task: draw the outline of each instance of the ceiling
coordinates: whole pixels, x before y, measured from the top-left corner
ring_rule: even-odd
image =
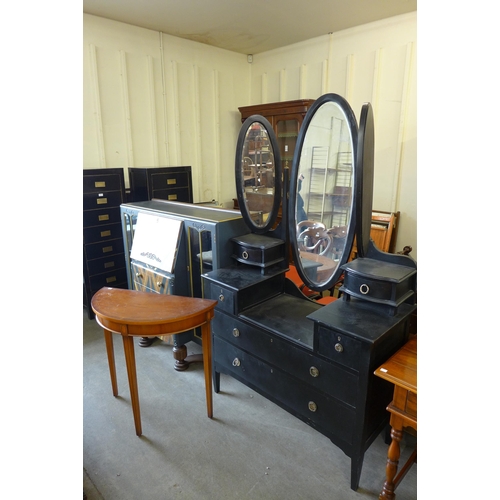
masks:
[[[244,54],[255,54],[371,22],[417,10],[417,0],[200,0],[83,0],[83,12],[168,34]]]

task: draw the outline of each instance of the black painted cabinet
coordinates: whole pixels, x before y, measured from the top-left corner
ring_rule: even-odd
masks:
[[[127,288],[127,278],[120,210],[120,205],[125,202],[125,193],[124,174],[122,168],[105,168],[101,169],[83,169],[83,267],[84,289],[84,303],[87,308],[88,316],[91,320],[94,316],[90,306],[91,297],[103,286],[110,286],[118,288]]]
[[[132,200],[134,202],[146,201],[154,199],[160,199],[171,201],[193,203],[192,175],[190,166],[173,166],[171,167],[129,167],[128,171]]]
[[[220,389],[220,373],[228,374],[263,395],[326,436],[351,458],[351,489],[358,488],[365,451],[388,422],[386,407],[392,396],[391,386],[373,375],[373,371],[385,360],[404,344],[408,335],[409,312],[415,307],[403,304],[395,316],[389,316],[372,304],[360,302],[355,299],[348,301],[338,300],[326,306],[285,292],[287,286],[283,270],[261,274],[259,270],[244,266],[234,266],[204,274],[210,298],[219,301],[212,324],[214,388],[217,393]]]

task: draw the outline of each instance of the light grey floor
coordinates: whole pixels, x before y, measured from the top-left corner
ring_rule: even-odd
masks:
[[[381,434],[366,452],[358,492],[350,490],[350,459],[327,438],[266,399],[230,377],[221,375],[221,392],[214,395],[214,417],[211,421],[206,415],[203,369],[201,364],[192,364],[186,372],[175,372],[171,347],[158,340],[149,348],[141,348],[136,344],[136,360],[143,433],[139,439],[135,434],[121,337],[114,336],[119,395],[116,399],[112,394],[102,329],[92,320],[88,320],[85,308],[83,314],[83,406],[83,488],[88,500],[164,500],[172,499],[195,500],[222,500],[251,499],[262,500],[377,499],[384,481],[387,447]],[[413,500],[417,498],[417,467],[415,463],[396,491],[398,500]],[[416,441],[409,435],[402,444],[401,464],[405,463]],[[202,351],[197,344],[189,343],[189,354]]]

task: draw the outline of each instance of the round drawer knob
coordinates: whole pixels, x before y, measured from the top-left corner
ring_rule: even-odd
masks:
[[[342,344],[338,343],[336,343],[334,347],[336,351],[340,353],[343,352],[344,348],[343,348]]]
[[[243,251],[242,254],[242,258],[246,260],[249,258],[249,255],[247,251]]]
[[[232,332],[234,337],[239,337],[240,333],[238,329],[237,328],[233,328],[233,332]]]
[[[312,412],[316,412],[317,410],[317,406],[315,402],[311,401],[308,404],[308,409]]]
[[[368,294],[370,290],[369,286],[366,284],[362,284],[360,287],[360,292],[363,294]]]
[[[219,296],[219,301],[223,302],[224,300],[224,296],[225,295],[221,294]]]
[[[235,358],[232,363],[233,366],[236,367],[240,366],[240,364],[241,364],[239,359],[237,358]]]
[[[164,286],[165,285],[161,282],[157,282],[157,286],[160,287],[160,288]]]
[[[138,272],[136,274],[137,279],[138,278],[142,278],[142,274]]]
[[[310,371],[310,375],[313,377],[318,377],[319,375],[319,371],[316,367],[312,366],[309,371]]]

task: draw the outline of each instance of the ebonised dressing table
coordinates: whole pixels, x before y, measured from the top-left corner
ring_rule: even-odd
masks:
[[[266,397],[326,436],[351,458],[351,489],[356,490],[359,485],[364,453],[388,422],[386,407],[392,396],[391,385],[373,375],[374,370],[407,341],[410,315],[415,310],[416,264],[410,257],[385,254],[377,249],[369,237],[373,184],[373,118],[370,104],[363,105],[359,127],[350,105],[337,94],[326,94],[318,99],[308,111],[298,137],[291,171],[282,168],[278,146],[271,124],[259,114],[248,117],[241,127],[236,150],[235,171],[238,202],[250,234],[232,238],[233,264],[204,274],[206,297],[219,301],[212,322],[214,391],[220,392],[220,373],[228,374]],[[285,275],[292,261],[306,286],[320,292],[332,288],[344,274],[343,298],[325,306],[305,297]],[[358,244],[359,263],[347,263],[355,233]],[[282,221],[276,226],[277,212],[282,201]]]

